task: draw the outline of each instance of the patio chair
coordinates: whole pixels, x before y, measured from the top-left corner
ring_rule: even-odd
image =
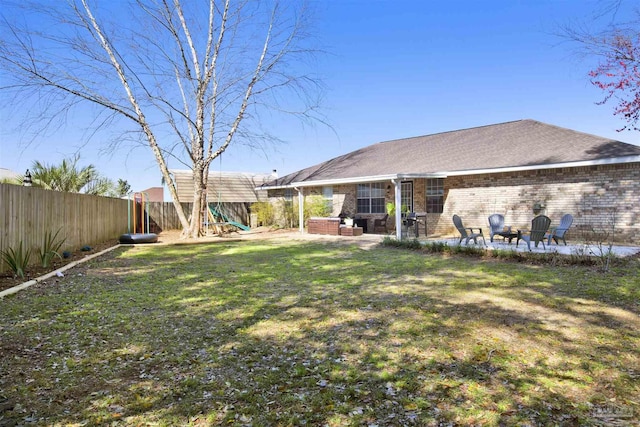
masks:
[[[381,232],[386,234],[387,232],[387,223],[389,216],[388,214],[384,214],[386,215],[381,219],[374,219],[374,233],[378,233]]]
[[[459,244],[461,244],[463,239],[465,239],[465,244],[469,245],[468,244],[469,240],[473,239],[474,243],[477,244],[477,238],[481,236],[486,247],[486,242],[481,228],[476,228],[464,227],[462,220],[458,215],[453,215],[453,222],[461,236],[459,240]],[[474,232],[475,229],[478,232]]]
[[[524,240],[527,244],[529,251],[531,251],[530,243],[534,241],[536,249],[541,241],[542,242],[544,251],[546,248],[544,240],[547,235],[551,222],[550,218],[544,215],[540,215],[535,217],[532,221],[531,230],[518,230],[518,234],[517,238],[516,247],[518,246],[520,240]]]
[[[509,239],[509,243],[511,243],[511,238],[515,237],[513,232],[511,230],[511,226],[505,227],[504,222],[504,216],[501,214],[493,214],[488,217],[488,221],[490,226],[490,241],[493,242],[494,236],[497,235],[502,236],[504,240]]]
[[[547,234],[548,238],[548,244],[551,245],[552,238],[556,244],[560,244],[559,243],[558,239],[562,239],[566,247],[567,244],[565,238],[566,233],[571,226],[573,221],[573,216],[570,214],[565,214],[561,219],[559,226],[551,229],[550,233]]]

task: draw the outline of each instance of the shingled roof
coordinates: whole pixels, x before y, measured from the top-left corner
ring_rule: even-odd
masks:
[[[258,191],[255,189],[270,180],[275,176],[270,174],[263,174],[239,172],[228,172],[210,171],[208,178],[208,182],[207,195],[209,202],[234,203],[251,203],[266,199],[266,191]],[[174,176],[180,200],[186,202],[193,200],[193,192],[194,188],[192,170],[170,170]]]
[[[575,165],[640,161],[640,147],[619,141],[583,133],[533,120],[528,119],[504,123],[377,143],[268,182],[264,187],[285,187],[295,185],[309,185],[336,182],[360,182],[388,176],[408,177],[458,175],[518,169],[539,169]]]

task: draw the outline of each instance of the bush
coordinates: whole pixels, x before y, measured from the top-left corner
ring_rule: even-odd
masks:
[[[414,250],[418,250],[423,249],[423,246],[418,239],[406,240],[398,240],[389,236],[385,236],[380,244],[383,246],[394,247],[407,249]]]
[[[21,241],[17,250],[12,249],[14,248],[9,248],[5,251],[0,252],[3,261],[8,265],[10,269],[17,277],[24,278],[26,269],[30,258],[31,253],[31,249],[25,250],[23,248],[23,244]]]
[[[293,228],[299,226],[298,204],[291,200],[281,199],[277,208],[278,210],[278,224],[286,228]]]
[[[494,250],[490,251],[480,246],[470,246],[454,245],[450,246],[445,242],[431,242],[421,243],[417,240],[398,240],[387,235],[379,244],[382,246],[421,251],[425,253],[444,253],[481,258],[492,258],[514,262],[520,262],[535,265],[553,266],[560,265],[565,266],[576,265],[597,267],[601,271],[606,273],[610,266],[624,266],[634,260],[620,258],[613,255],[607,254],[606,259],[606,269],[602,266],[605,262],[599,252],[594,249],[577,251],[569,256],[559,254],[555,252],[541,253],[518,252],[514,250]],[[606,251],[606,248],[601,251]]]
[[[450,250],[449,245],[445,242],[427,242],[424,246],[425,251],[433,253],[438,253],[449,252]]]
[[[482,256],[486,255],[488,251],[484,247],[472,246],[464,245],[466,246],[459,245],[455,245],[450,248],[450,252],[458,254],[466,255],[471,256]]]
[[[304,207],[304,212],[305,218],[316,217],[326,217],[330,216],[332,212],[328,205],[327,201],[323,196],[317,195],[310,195],[305,198]]]
[[[267,201],[253,203],[250,207],[252,213],[257,214],[258,225],[269,226],[274,225],[275,221],[275,216],[274,207],[271,203]]]
[[[58,252],[61,247],[67,238],[63,238],[62,240],[57,240],[59,233],[61,229],[58,229],[55,234],[52,234],[51,231],[47,232],[44,237],[43,246],[39,253],[42,267],[49,267],[50,263],[54,256],[61,258],[61,256]]]

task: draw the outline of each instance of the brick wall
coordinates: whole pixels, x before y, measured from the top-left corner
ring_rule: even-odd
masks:
[[[537,201],[546,208],[541,212],[552,219],[552,226],[558,225],[563,214],[570,213],[575,217],[570,236],[576,238],[584,237],[590,230],[612,233],[614,223],[616,241],[640,245],[640,162],[620,165],[603,165],[575,168],[453,177],[445,179],[445,204],[443,215],[430,215],[430,233],[455,234],[451,218],[455,213],[462,217],[466,226],[477,226],[488,227],[487,217],[494,212],[505,215],[505,224],[527,229],[533,216],[533,206]]]
[[[481,227],[488,230],[488,216],[498,212],[505,216],[505,224],[517,228],[528,228],[534,215],[533,204],[538,203],[544,206],[542,213],[552,218],[552,226],[558,225],[563,214],[568,213],[574,215],[574,223],[568,235],[568,239],[585,239],[592,230],[611,234],[615,223],[615,241],[640,245],[640,162],[618,165],[603,165],[583,167],[449,177],[444,179],[445,195],[444,210],[442,214],[427,214],[427,227],[429,235],[457,235],[451,218],[455,213],[461,216],[466,226]],[[356,214],[356,184],[334,186],[333,197],[333,216],[343,213]],[[425,191],[426,179],[414,179],[414,211],[424,213],[426,202]],[[369,231],[373,229],[373,219],[380,218],[385,214],[359,215],[359,217],[367,218]],[[387,182],[386,202],[394,202],[394,186]],[[304,194],[321,194],[321,188],[306,188]],[[269,191],[270,198],[282,193]]]

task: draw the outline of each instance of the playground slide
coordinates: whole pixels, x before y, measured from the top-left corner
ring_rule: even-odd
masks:
[[[228,224],[239,228],[245,231],[249,231],[250,229],[250,227],[240,223],[233,221],[227,221]]]
[[[214,208],[210,206],[209,205],[209,209],[211,213],[212,213],[214,217],[221,218],[226,224],[234,226],[245,231],[250,231],[250,227],[235,221],[229,220],[229,218],[221,212],[219,212]]]

